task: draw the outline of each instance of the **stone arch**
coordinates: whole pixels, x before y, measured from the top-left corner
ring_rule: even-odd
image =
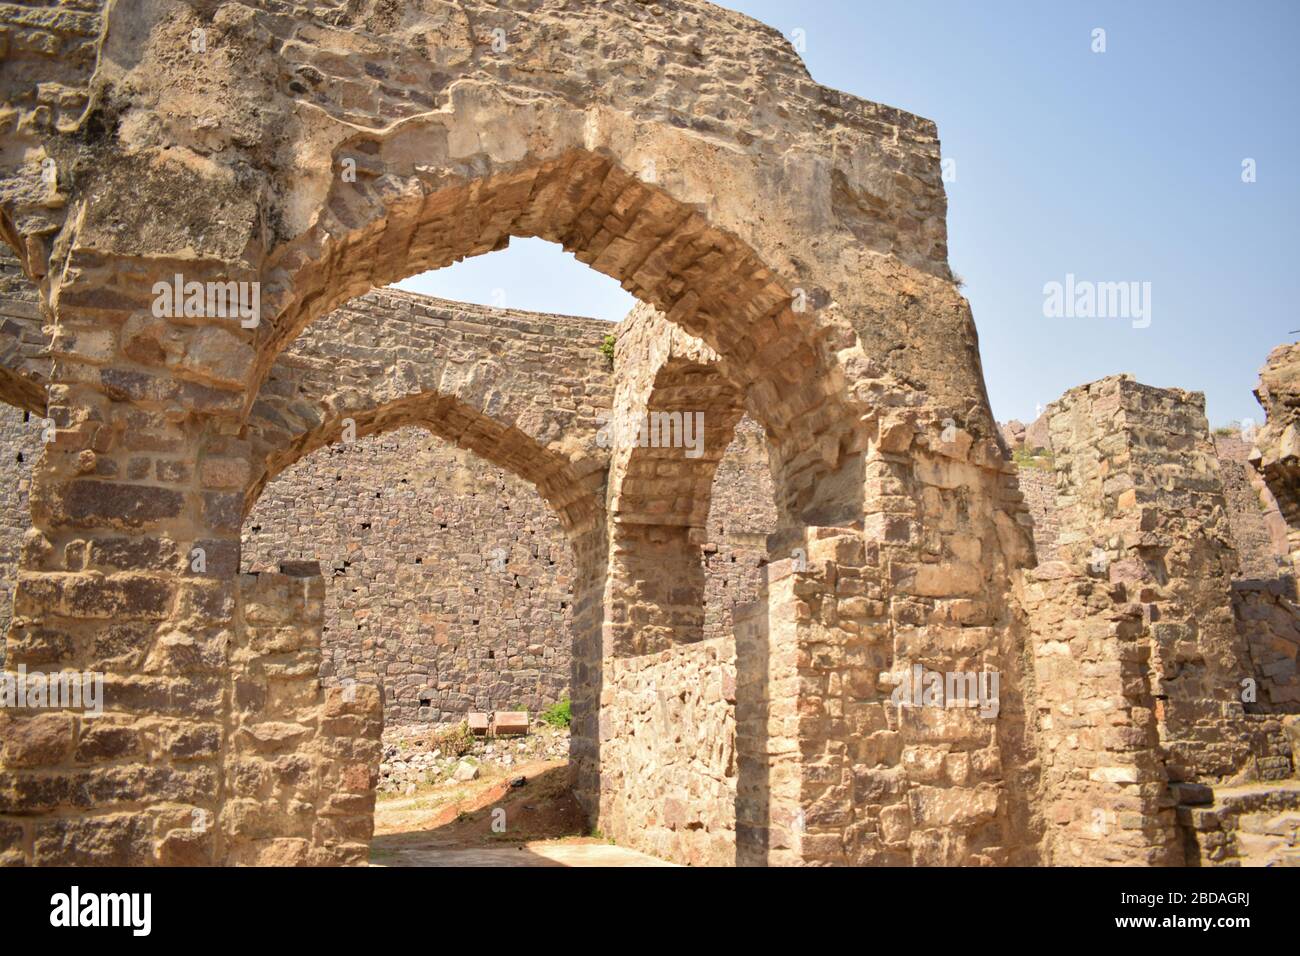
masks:
[[[33,482],[33,535],[24,553],[9,647],[21,653],[58,636],[79,666],[102,665],[132,688],[147,665],[104,657],[124,605],[165,693],[119,696],[121,722],[165,720],[176,742],[206,735],[203,755],[161,748],[148,777],[173,773],[166,802],[139,776],[117,781],[112,797],[140,809],[114,816],[112,800],[70,816],[66,802],[12,798],[0,813],[25,862],[70,862],[65,847],[110,847],[95,862],[221,861],[262,796],[216,789],[261,747],[291,747],[227,713],[244,677],[212,648],[231,633],[248,642],[265,637],[248,607],[310,607],[312,582],[194,579],[172,561],[155,561],[157,543],[235,542],[255,471],[254,404],[275,363],[305,327],[371,286],[498,247],[512,235],[547,237],[611,276],[719,355],[718,369],[770,435],[787,560],[770,577],[760,642],[775,655],[766,673],[796,744],[778,775],[809,828],[773,835],[788,862],[1001,862],[1028,844],[1027,828],[1005,810],[1012,781],[1000,730],[890,725],[878,673],[916,658],[943,669],[973,661],[1017,668],[1018,635],[1006,574],[1026,561],[1025,537],[984,392],[973,323],[948,269],[937,131],[929,121],[819,87],[776,31],[708,4],[569,3],[562,13],[472,0],[467,5],[413,4],[392,16],[374,4],[317,14],[281,7],[116,4],[107,12],[81,118],[34,133],[59,171],[52,191],[41,184],[35,148],[0,157],[0,225],[42,285],[54,334],[49,413],[58,431]],[[576,548],[584,589],[575,598],[575,714],[585,694],[585,722],[574,734],[580,794],[598,793],[608,539],[603,513]],[[121,770],[77,758],[78,716],[39,715],[5,734],[1,761],[20,783]],[[152,322],[153,283],[183,272],[186,282],[260,282],[260,324],[247,329],[236,318],[175,315]],[[330,823],[312,859],[356,860],[356,833]],[[215,812],[220,828],[198,836],[174,814],[176,804]],[[23,107],[31,82],[0,67],[0,95]],[[924,778],[949,748],[977,771]],[[207,31],[209,56],[176,56],[196,28]],[[589,453],[551,447],[572,466]],[[322,736],[319,754],[343,748]]]
[[[254,455],[248,507],[275,474],[322,445],[417,424],[536,485],[572,535],[588,531],[598,523],[607,455],[596,442],[597,410],[610,401],[611,375],[598,348],[608,324],[593,320],[497,310],[388,290],[356,299],[312,324],[275,363],[251,407],[246,432]]]
[[[820,504],[815,483],[863,445],[858,418],[851,410],[844,374],[808,315],[795,311],[807,294],[781,278],[742,238],[710,221],[710,212],[628,172],[640,153],[623,145],[617,129],[593,132],[592,117],[580,112],[553,114],[467,95],[452,113],[405,122],[384,137],[361,133],[335,146],[328,164],[335,170],[347,159],[357,160],[357,182],[334,180],[320,200],[320,214],[305,232],[271,254],[264,268],[275,290],[267,301],[272,317],[260,334],[259,363],[266,363],[312,319],[365,289],[503,247],[513,235],[554,241],[662,313],[665,318],[727,356],[731,373],[770,435],[788,477],[781,490],[786,509],[794,515]],[[455,144],[483,127],[503,127],[504,142],[458,156]],[[843,514],[860,510],[860,499],[841,504]],[[535,152],[532,143],[553,141]],[[709,180],[723,173],[708,169]]]
[[[613,455],[608,503],[611,544],[611,563],[607,616],[615,656],[636,656],[703,639],[705,578],[702,554],[714,475],[744,411],[742,393],[718,370],[718,355],[699,341],[659,323],[648,309],[635,310],[623,330],[616,351],[616,368],[624,372],[615,406],[603,436]]]

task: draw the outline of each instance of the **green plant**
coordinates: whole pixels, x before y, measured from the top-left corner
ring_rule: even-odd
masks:
[[[616,341],[616,336],[612,334],[606,334],[600,346],[600,350],[610,364],[613,365]]]
[[[558,728],[568,728],[571,723],[571,702],[567,697],[545,709],[540,715],[542,720],[550,726]]]
[[[465,720],[456,725],[436,730],[431,734],[430,745],[446,754],[456,757],[462,756],[470,751],[474,744],[474,737]]]

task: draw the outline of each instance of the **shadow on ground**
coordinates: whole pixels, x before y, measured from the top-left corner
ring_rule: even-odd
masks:
[[[512,866],[517,867],[560,866],[666,866],[666,862],[616,845],[584,830],[585,819],[570,789],[567,764],[562,761],[525,763],[506,774],[499,771],[479,780],[441,784],[409,797],[378,801],[371,861],[373,866],[396,867]]]

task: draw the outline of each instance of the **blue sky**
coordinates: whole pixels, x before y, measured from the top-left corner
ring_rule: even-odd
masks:
[[[974,310],[994,414],[1031,420],[1038,408],[1073,386],[1124,370],[1146,383],[1205,391],[1211,424],[1263,416],[1251,393],[1269,350],[1299,328],[1295,229],[1300,216],[1300,59],[1291,48],[1300,32],[1300,2],[1067,2],[804,0],[737,0],[724,4],[807,40],[803,58],[818,83],[927,116],[937,122],[945,156],[955,161],[956,179],[948,183],[950,258]],[[405,281],[401,287],[460,300],[619,319],[632,303],[616,284],[543,241],[515,241],[510,249]],[[1044,317],[1044,285],[1069,275],[1093,282],[1150,282],[1150,325],[1139,329],[1129,319]],[[1255,159],[1257,181],[1242,183],[1242,161]],[[1106,52],[1092,52],[1095,28],[1105,29]]]

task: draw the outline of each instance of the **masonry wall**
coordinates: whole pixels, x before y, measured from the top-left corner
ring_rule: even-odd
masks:
[[[230,714],[221,750],[228,789],[213,839],[219,842],[219,856],[236,865],[368,865],[376,786],[381,753],[382,707],[379,690],[372,686],[322,688],[319,677],[325,586],[316,564],[305,562],[283,565],[283,572],[241,575],[238,582],[236,639],[228,650]],[[184,818],[160,845],[166,863],[201,863],[208,828],[189,826]],[[190,734],[220,740],[223,730],[215,726]],[[175,650],[180,656],[193,650],[183,645]]]
[[[1239,564],[1237,578],[1251,580],[1271,580],[1289,572],[1286,522],[1280,512],[1276,501],[1262,478],[1249,462],[1252,444],[1237,434],[1214,436],[1214,444],[1228,509],[1227,514]]]
[[[282,561],[320,560],[327,581],[321,677],[331,686],[347,678],[384,684],[387,721],[393,723],[460,719],[469,709],[541,708],[567,695],[570,660],[572,554],[556,517],[530,484],[419,428],[405,428],[385,435],[321,449],[285,471],[268,486],[243,526],[243,569],[275,570]],[[731,633],[731,608],[755,600],[775,513],[766,444],[760,426],[745,418],[717,471],[705,546],[705,638],[715,639]],[[40,450],[42,421],[7,404],[0,407],[0,628],[8,628],[19,548],[29,523],[27,498],[32,462]],[[39,332],[36,291],[10,255],[0,256],[0,322],[13,321]]]
[[[1231,573],[1230,596],[1236,630],[1248,649],[1255,699],[1247,703],[1251,713],[1300,713],[1300,605],[1288,555],[1288,529],[1275,500],[1263,479],[1250,464],[1251,444],[1240,435],[1213,435],[1213,450],[1223,494],[1228,536],[1235,552],[1236,568]],[[1039,565],[1061,558],[1060,539],[1062,525],[1071,521],[1056,498],[1058,477],[1050,455],[1039,465],[1020,465],[1017,478],[1034,524],[1034,535]],[[1036,424],[1041,432],[1046,430],[1047,416]]]
[[[611,835],[621,843],[676,862],[694,865],[726,866],[735,863],[737,768],[736,739],[736,640],[730,636],[674,646],[652,654],[607,659],[605,684],[611,703],[601,732],[618,742],[603,751],[601,771],[602,817],[621,829]]]
[[[777,520],[766,444],[761,427],[751,419],[745,417],[736,428],[735,437],[718,466],[712,486],[708,525],[708,541],[703,548],[706,565],[704,638],[709,639],[732,637],[735,627],[734,610],[758,599],[768,555],[767,536],[776,530]]]
[[[569,680],[572,553],[558,521],[532,486],[417,427],[324,448],[287,470],[268,486],[244,524],[243,561],[249,570],[273,569],[284,560],[319,560],[326,579],[322,674],[330,685],[345,679],[383,683],[389,723],[462,719],[467,711],[520,707],[535,711],[564,697]]]
[[[1055,863],[1182,862],[1182,852],[1169,784],[1222,784],[1287,777],[1294,768],[1281,722],[1259,709],[1251,693],[1251,676],[1259,673],[1261,658],[1249,635],[1256,625],[1234,612],[1235,541],[1246,533],[1232,527],[1217,452],[1210,440],[1201,394],[1143,386],[1126,377],[1113,377],[1071,390],[1047,410],[1057,482],[1057,560],[1041,562],[1026,574],[1025,602],[1032,624],[1048,859]]]
[[[1017,475],[1020,489],[1033,522],[1033,533],[1037,558],[1039,562],[1056,560],[1057,554],[1057,544],[1060,528],[1060,517],[1056,503],[1056,475],[1049,462],[1046,466],[1020,466]]]

